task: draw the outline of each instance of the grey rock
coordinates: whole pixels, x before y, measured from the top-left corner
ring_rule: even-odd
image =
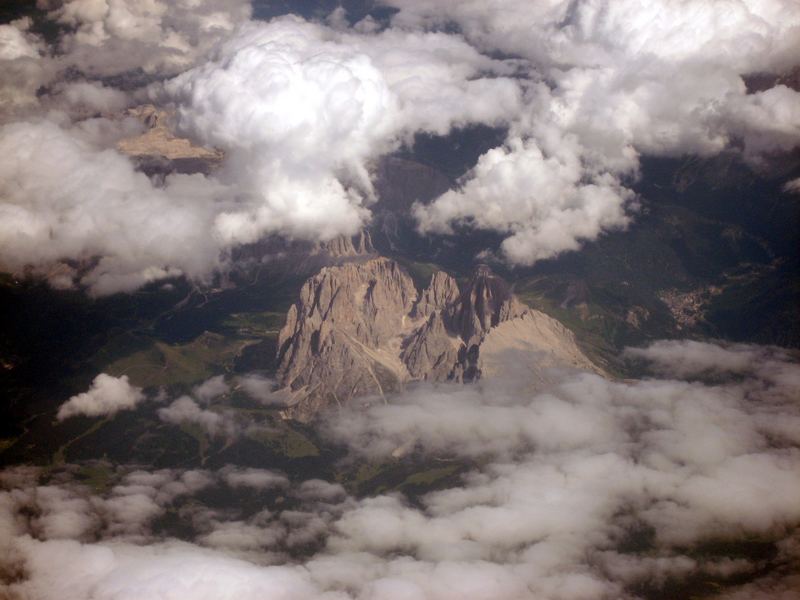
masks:
[[[426,318],[437,311],[446,311],[457,301],[460,295],[460,291],[456,280],[451,276],[443,272],[439,271],[434,273],[428,286],[421,294],[419,299],[415,305],[412,314],[412,318]]]
[[[397,388],[398,382],[407,378],[405,369],[391,346],[393,341],[400,345],[398,333],[404,329],[406,318],[416,298],[416,292],[411,279],[396,262],[383,258],[377,258],[362,262],[354,262],[326,268],[303,284],[299,299],[289,310],[286,323],[279,334],[278,381],[296,394],[286,415],[306,421],[322,406],[371,393],[383,393]]]
[[[443,272],[434,273],[428,286],[418,296],[410,277],[395,261],[381,257],[367,259],[357,251],[352,262],[324,268],[303,285],[299,299],[290,309],[279,339],[277,379],[289,401],[283,416],[307,422],[328,406],[342,405],[359,396],[382,395],[400,389],[406,381],[467,381],[502,373],[507,352],[538,364],[543,379],[548,367],[563,366],[593,369],[593,365],[577,347],[573,334],[559,322],[522,304],[513,294],[509,285],[483,264],[461,290],[454,278]],[[334,250],[349,253],[352,247],[343,241]],[[368,238],[353,244],[352,249],[368,247]]]
[[[364,230],[354,236],[341,235],[329,241],[319,243],[316,250],[318,252],[323,252],[334,258],[349,257],[376,254],[373,246],[371,237],[368,231]]]
[[[482,336],[492,328],[507,320],[521,316],[528,308],[514,296],[508,283],[493,273],[487,265],[479,265],[470,281],[461,293],[457,304],[453,307],[452,314],[453,326],[468,347],[481,341]]]
[[[460,350],[463,345],[460,339],[447,332],[441,311],[434,311],[420,328],[415,331],[405,342],[401,355],[401,359],[414,379],[434,381],[445,381],[452,378],[453,371],[458,361]]]

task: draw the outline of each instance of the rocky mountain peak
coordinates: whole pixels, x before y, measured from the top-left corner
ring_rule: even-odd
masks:
[[[301,420],[308,420],[322,407],[361,395],[385,392],[395,388],[398,381],[406,377],[404,368],[398,359],[393,360],[388,348],[398,332],[404,329],[406,317],[416,299],[416,292],[411,279],[394,261],[380,257],[360,262],[352,262],[323,269],[303,285],[299,299],[290,309],[278,339],[278,381],[298,399],[286,414]]]
[[[522,315],[527,309],[513,294],[510,286],[505,280],[493,273],[488,265],[479,264],[472,277],[461,292],[458,303],[454,308],[452,318],[453,325],[468,346],[498,324],[505,321]]]
[[[460,293],[458,284],[452,276],[441,271],[437,271],[432,276],[429,284],[420,295],[419,299],[415,305],[412,315],[415,318],[426,318],[436,311],[444,311],[454,304],[458,300]]]
[[[360,396],[385,394],[412,380],[463,381],[479,378],[485,365],[494,374],[501,372],[502,356],[508,345],[549,355],[543,364],[592,368],[591,364],[577,347],[571,332],[543,313],[529,309],[514,296],[509,285],[484,265],[479,266],[472,278],[461,289],[453,277],[441,271],[433,274],[428,286],[418,295],[409,274],[395,261],[380,256],[367,259],[358,256],[349,262],[324,268],[303,285],[297,302],[290,308],[285,325],[279,335],[277,379],[288,397],[287,417],[307,421],[325,407],[343,403]],[[487,352],[483,350],[486,340],[490,341]]]
[[[333,258],[339,258],[369,255],[376,254],[369,231],[362,230],[355,236],[341,235],[326,242],[319,243],[317,251],[326,253]]]
[[[149,104],[128,109],[127,115],[136,118],[141,121],[145,128],[145,133],[119,141],[117,145],[118,150],[136,160],[142,170],[149,174],[156,172],[209,172],[218,166],[222,160],[223,154],[220,150],[196,145],[192,141],[175,135],[169,125],[169,113]]]

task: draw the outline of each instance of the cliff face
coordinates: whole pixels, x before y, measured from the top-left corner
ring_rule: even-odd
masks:
[[[392,345],[399,345],[398,333],[406,328],[405,320],[412,307],[417,294],[410,278],[395,262],[382,258],[375,258],[367,261],[326,268],[304,284],[297,302],[290,308],[285,325],[279,335],[278,377],[281,384],[291,390],[295,401],[290,408],[290,416],[307,421],[322,407],[335,403],[341,403],[353,397],[375,393],[382,394],[397,388],[398,383],[409,378]]]
[[[341,235],[327,242],[320,242],[315,245],[314,250],[315,253],[326,253],[333,258],[341,258],[348,257],[372,255],[376,253],[372,243],[371,235],[365,230],[361,230],[358,234],[351,236]]]
[[[445,310],[456,302],[461,294],[457,283],[454,278],[443,272],[440,271],[433,274],[430,282],[427,288],[421,293],[419,298],[414,307],[412,316],[416,318],[426,318],[435,312]]]
[[[522,304],[513,294],[508,284],[484,266],[479,267],[472,278],[461,289],[452,277],[440,271],[433,275],[427,288],[418,295],[408,274],[395,261],[378,257],[325,268],[305,283],[295,304],[290,308],[286,323],[279,336],[278,381],[289,397],[286,417],[307,421],[327,406],[341,404],[360,396],[389,393],[411,380],[446,381],[464,381],[502,372],[503,357],[508,350],[532,352],[530,360],[542,367],[567,366],[592,369],[593,365],[576,346],[573,334],[555,320]]]
[[[141,121],[146,130],[143,134],[121,140],[117,145],[118,150],[134,159],[142,170],[147,174],[179,172],[184,173],[192,173],[196,172],[209,173],[218,167],[223,158],[223,153],[218,150],[195,145],[190,140],[176,136],[168,125],[169,116],[167,112],[159,109],[152,105],[143,105],[128,110],[127,114]]]
[[[467,286],[460,296],[459,302],[454,306],[452,319],[454,327],[468,346],[474,343],[479,343],[483,336],[492,328],[505,321],[521,316],[527,309],[511,292],[510,286],[501,278],[493,274],[487,266],[480,265]]]

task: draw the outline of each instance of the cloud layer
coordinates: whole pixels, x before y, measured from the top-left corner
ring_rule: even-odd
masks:
[[[68,130],[52,122],[43,121],[35,123],[13,123],[0,127],[0,198],[0,261],[6,270],[22,271],[26,266],[46,275],[56,287],[70,287],[76,279],[97,294],[131,290],[151,281],[182,274],[195,279],[206,278],[219,263],[221,244],[208,236],[215,211],[214,197],[222,187],[199,175],[170,175],[163,186],[156,186],[143,174],[136,171],[129,160],[112,149],[99,147],[80,130]],[[52,265],[68,260],[78,265],[51,273]]]
[[[414,0],[389,0],[400,12],[392,21],[398,27],[441,27],[454,23],[473,44],[485,51],[506,53],[524,60],[526,103],[512,121],[512,130],[505,146],[486,153],[458,189],[447,193],[429,206],[416,207],[421,230],[446,232],[454,222],[510,234],[501,248],[509,262],[526,265],[580,246],[581,242],[626,225],[631,214],[630,180],[637,175],[640,156],[714,155],[725,149],[739,148],[746,159],[757,165],[764,153],[790,150],[800,143],[800,93],[782,85],[749,94],[742,76],[760,72],[782,73],[797,65],[800,11],[792,0],[748,0],[672,2],[599,1],[507,2],[418,2]]]
[[[27,267],[61,286],[79,284],[98,294],[132,290],[148,282],[179,275],[202,281],[226,267],[231,248],[273,234],[318,241],[354,232],[368,222],[375,193],[370,175],[376,160],[422,131],[441,136],[469,123],[508,127],[507,142],[483,155],[456,188],[413,211],[423,233],[450,233],[455,226],[495,230],[507,236],[500,251],[510,263],[527,265],[578,247],[606,232],[626,228],[639,206],[630,188],[638,173],[640,156],[710,155],[735,148],[755,166],[765,154],[789,151],[800,142],[800,93],[781,84],[750,94],[742,77],[759,72],[782,73],[796,63],[800,14],[792,0],[659,1],[643,6],[637,2],[424,2],[392,0],[399,11],[387,26],[370,17],[350,27],[339,10],[323,24],[286,16],[267,22],[251,22],[248,2],[147,0],[133,7],[119,0],[67,0],[43,4],[49,19],[62,27],[57,43],[45,43],[26,18],[1,26],[0,145],[4,150],[0,207],[7,226],[0,231],[0,258],[5,268],[19,273]],[[225,152],[224,164],[213,176],[147,181],[113,146],[136,127],[119,115],[123,108],[149,100],[173,110],[179,132]],[[53,266],[81,263],[75,272]],[[15,155],[30,157],[32,164],[13,159]]]
[[[368,205],[375,201],[369,165],[420,130],[444,134],[453,127],[473,122],[502,123],[520,107],[521,91],[505,63],[485,57],[459,37],[436,33],[393,31],[362,33],[285,17],[268,23],[244,22],[248,11],[237,5],[224,10],[214,2],[163,4],[154,0],[131,9],[121,2],[73,0],[52,8],[50,17],[70,28],[53,48],[27,31],[28,21],[3,26],[3,64],[9,67],[2,79],[9,96],[0,142],[6,156],[0,167],[0,204],[5,226],[0,232],[0,258],[5,269],[47,276],[56,286],[83,285],[96,295],[130,290],[155,280],[181,275],[201,281],[224,267],[230,248],[276,233],[289,238],[323,240],[355,232],[369,220]],[[120,109],[150,98],[174,111],[177,130],[225,153],[224,164],[213,177],[172,175],[164,181],[144,177],[113,145],[138,132],[132,120],[120,118]],[[62,265],[80,262],[77,272]],[[128,71],[141,66],[145,77]]]
[[[68,29],[60,39],[59,60],[71,65],[92,76],[107,76],[141,69],[147,75],[174,75],[190,66],[211,49],[220,37],[230,33],[239,24],[248,20],[251,14],[251,4],[244,0],[180,0],[167,2],[162,0],[146,0],[132,4],[123,0],[50,0],[42,3],[50,7],[49,18]]]
[[[211,62],[178,76],[163,87],[167,97],[178,104],[178,128],[204,142],[226,149],[226,177],[250,191],[251,197],[240,209],[220,214],[214,224],[221,238],[232,243],[254,242],[267,233],[280,232],[288,236],[327,238],[356,232],[368,219],[367,205],[375,200],[368,163],[395,146],[399,139],[420,130],[447,133],[454,124],[502,121],[509,110],[516,110],[519,100],[518,86],[509,79],[482,76],[481,70],[503,70],[503,64],[486,58],[459,39],[443,35],[388,32],[366,35],[343,32],[290,17],[263,24],[248,24],[218,48]]]
[[[333,416],[326,434],[349,448],[348,460],[376,465],[414,460],[424,472],[448,471],[437,490],[415,496],[396,492],[357,498],[332,482],[294,480],[274,471],[228,466],[216,471],[147,470],[118,466],[108,491],[92,492],[65,471],[43,484],[35,468],[3,471],[0,498],[0,539],[11,551],[2,567],[21,569],[25,576],[10,584],[10,593],[44,598],[83,598],[90,594],[99,599],[205,597],[329,599],[547,598],[638,598],[669,584],[678,590],[694,581],[715,581],[720,598],[791,598],[798,582],[790,567],[800,558],[800,480],[800,413],[795,396],[800,369],[782,350],[751,346],[715,346],[684,342],[661,342],[629,353],[633,359],[652,363],[661,375],[652,379],[614,383],[588,373],[561,373],[548,390],[533,392],[522,368],[516,376],[466,387],[420,385],[383,403]],[[187,540],[163,539],[155,525],[168,513],[195,533]],[[728,550],[754,539],[775,548],[770,560]],[[215,488],[243,500],[221,506],[212,503]]]

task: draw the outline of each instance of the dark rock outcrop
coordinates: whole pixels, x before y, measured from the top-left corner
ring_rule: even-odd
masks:
[[[455,329],[468,346],[475,342],[479,342],[483,335],[502,322],[522,315],[528,308],[521,303],[512,293],[509,284],[501,278],[493,274],[487,265],[478,265],[474,275],[460,295],[458,302],[453,308],[452,322]]]

